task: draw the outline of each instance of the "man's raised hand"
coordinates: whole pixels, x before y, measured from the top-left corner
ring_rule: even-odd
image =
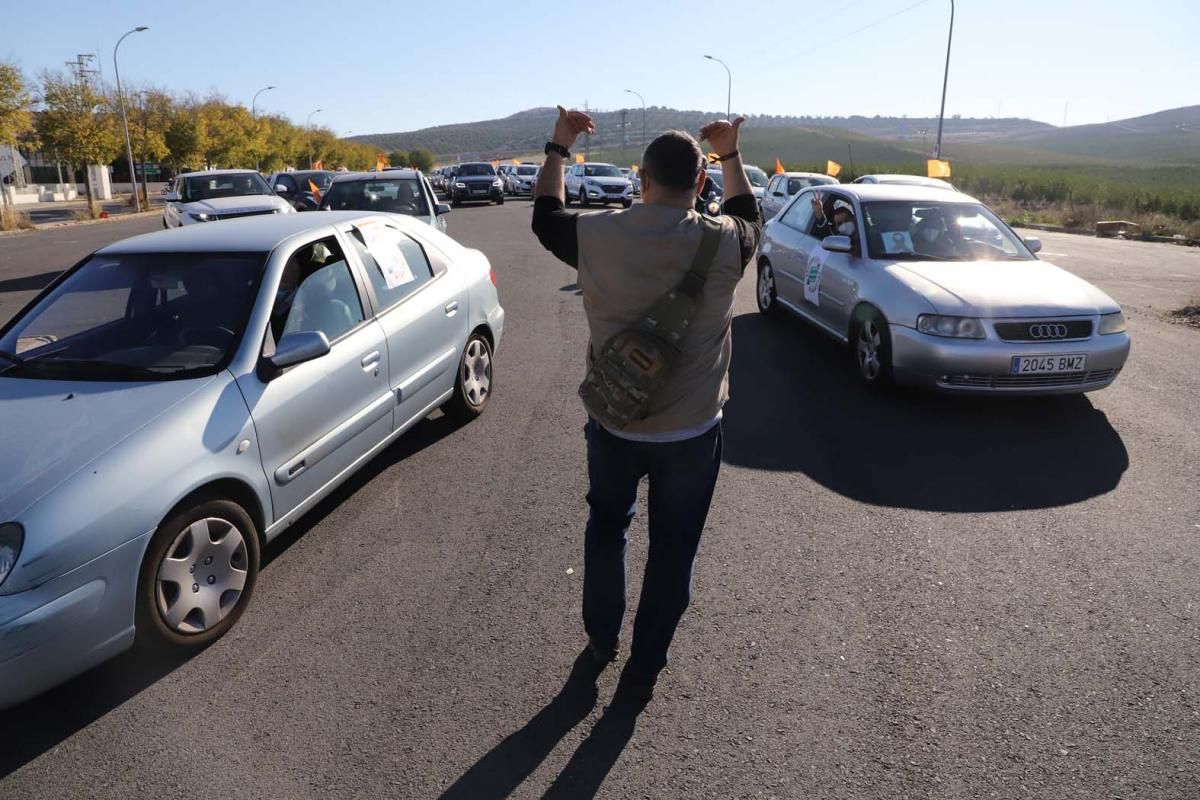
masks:
[[[569,111],[560,105],[558,109],[558,117],[555,123],[553,142],[569,149],[573,146],[579,135],[583,133],[595,133],[595,125],[590,115],[576,110]]]
[[[738,116],[731,122],[727,120],[718,120],[705,125],[700,131],[700,141],[708,141],[714,152],[721,156],[728,155],[738,149],[739,127],[745,120],[744,116]]]

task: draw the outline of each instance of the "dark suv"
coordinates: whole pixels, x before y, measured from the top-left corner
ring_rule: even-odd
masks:
[[[332,181],[335,173],[330,171],[292,171],[273,174],[266,180],[277,194],[289,203],[298,211],[314,210],[319,206],[321,197]]]
[[[479,201],[503,204],[504,200],[502,183],[491,164],[486,162],[466,162],[458,165],[455,169],[456,173],[448,188],[452,204],[457,205],[464,202]]]

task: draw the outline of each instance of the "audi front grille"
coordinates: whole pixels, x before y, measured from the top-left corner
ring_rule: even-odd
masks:
[[[998,337],[1004,341],[1038,342],[1069,341],[1090,338],[1093,324],[1091,320],[1036,320],[1027,322],[999,322],[994,324]]]
[[[1115,377],[1116,369],[1105,369],[1076,373],[1010,376],[970,375],[947,375],[937,381],[940,386],[951,388],[1006,389],[1046,388],[1062,388],[1106,383]]]

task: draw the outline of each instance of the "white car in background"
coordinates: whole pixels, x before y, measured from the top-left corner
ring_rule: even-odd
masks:
[[[831,185],[840,183],[836,178],[824,174],[805,172],[785,172],[772,176],[760,200],[760,214],[764,223],[776,216],[794,195],[804,189],[812,186]]]
[[[197,223],[210,222],[258,215],[295,213],[295,209],[289,202],[278,195],[257,171],[228,169],[179,174],[164,195],[163,228],[174,228]]]
[[[745,164],[744,169],[751,186],[752,191],[756,200],[761,202],[766,187],[768,183],[769,177],[766,172],[756,165]]]
[[[872,184],[918,186],[931,188],[957,190],[952,184],[941,179],[915,175],[897,174],[873,174],[858,177],[852,182],[859,184]]]
[[[587,162],[571,165],[565,174],[565,198],[567,203],[574,201],[585,207],[593,203],[604,204],[612,202],[619,202],[626,208],[632,206],[633,185],[621,172],[619,168],[610,163]]]

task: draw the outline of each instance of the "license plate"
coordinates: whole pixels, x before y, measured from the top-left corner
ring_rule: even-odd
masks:
[[[488,192],[488,188],[473,188],[471,191],[476,194],[485,194]]]
[[[1085,371],[1087,358],[1086,354],[1064,354],[1062,355],[1032,356],[1013,356],[1011,363],[1011,374],[1016,375],[1066,373],[1079,372]]]

